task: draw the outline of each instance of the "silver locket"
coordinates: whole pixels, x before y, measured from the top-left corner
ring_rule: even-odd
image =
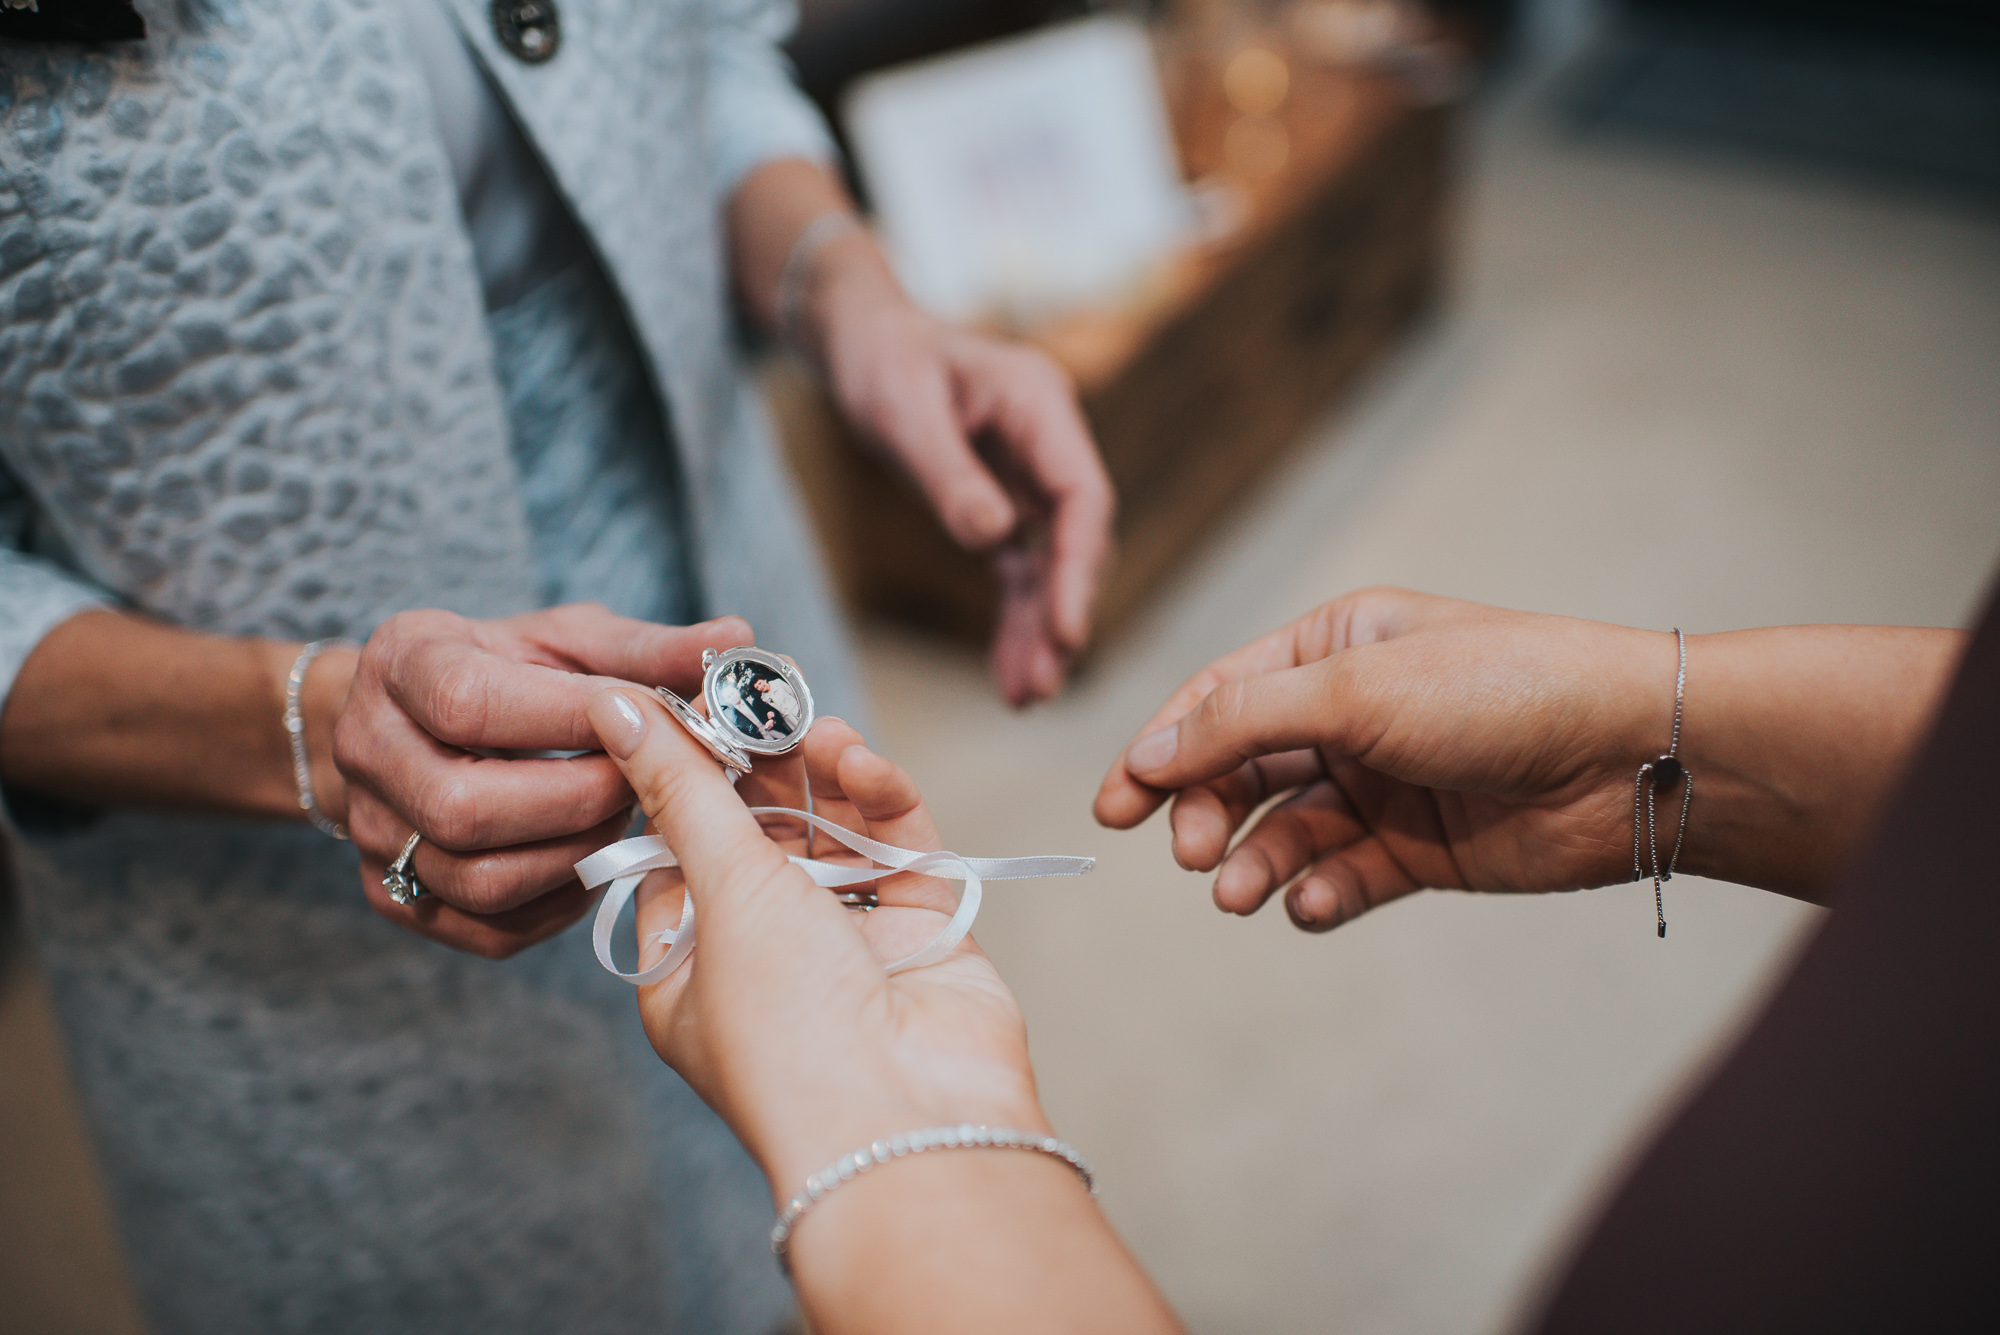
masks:
[[[753,646],[743,646],[722,651],[704,650],[702,699],[707,709],[707,718],[664,686],[655,689],[679,722],[726,767],[744,775],[750,772],[752,755],[783,755],[800,746],[815,719],[812,695],[800,671],[781,655]]]

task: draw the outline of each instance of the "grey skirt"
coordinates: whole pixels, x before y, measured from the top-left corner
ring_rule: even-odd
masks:
[[[768,1332],[790,1320],[792,1302],[765,1249],[771,1205],[759,1172],[719,1121],[653,1054],[639,1026],[632,989],[601,971],[580,928],[498,964],[433,945],[377,917],[363,902],[354,851],[307,828],[116,815],[75,833],[35,838],[18,851],[21,887],[142,1300],[157,1335],[191,1332]]]

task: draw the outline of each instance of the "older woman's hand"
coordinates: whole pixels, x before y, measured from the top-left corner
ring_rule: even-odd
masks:
[[[1036,348],[951,326],[919,310],[895,292],[876,299],[852,298],[829,320],[826,353],[830,385],[848,420],[910,475],[955,541],[989,556],[1000,594],[991,652],[994,676],[1009,703],[1022,706],[1056,694],[1071,661],[1088,640],[1093,608],[1111,553],[1115,495],[1067,374]]]
[[[361,887],[375,911],[407,928],[456,948],[491,957],[505,957],[563,930],[588,909],[592,898],[574,877],[574,862],[620,837],[631,821],[633,795],[615,765],[600,753],[584,710],[611,679],[638,680],[690,691],[701,678],[701,652],[750,642],[750,627],[736,616],[682,628],[622,618],[597,605],[575,604],[493,621],[476,621],[442,611],[408,611],[384,621],[359,654],[348,686],[324,705],[337,712],[330,749],[309,744],[321,806],[348,826],[362,857]],[[413,830],[422,834],[411,868],[427,893],[408,905],[393,902],[381,879]],[[587,752],[567,758],[521,757],[534,751]],[[308,737],[315,730],[308,694]]]
[[[856,214],[838,175],[816,160],[779,157],[747,173],[729,202],[729,230],[738,290],[770,330],[795,343],[824,369],[830,392],[848,423],[907,475],[958,544],[988,556],[1000,587],[991,663],[1003,696],[1017,707],[1054,695],[1089,635],[1094,605],[1111,552],[1115,495],[1068,375],[1032,346],[949,325],[918,308],[905,293],[871,234],[858,224],[795,253],[816,222]]]
[[[303,746],[318,807],[328,819],[348,826],[361,857],[360,890],[382,916],[445,945],[489,957],[504,957],[560,931],[588,909],[591,897],[573,875],[575,861],[622,836],[634,799],[617,767],[601,753],[585,713],[590,697],[614,680],[660,683],[688,692],[702,679],[701,652],[750,642],[751,628],[737,616],[679,628],[618,617],[599,605],[578,604],[484,622],[436,610],[404,612],[383,622],[363,649],[333,645],[311,662],[298,694]],[[14,790],[86,804],[302,820],[292,752],[284,721],[288,680],[302,647],[295,642],[215,636],[168,626],[132,613],[92,608],[67,619],[41,639],[0,709],[0,777]],[[412,867],[427,893],[410,904],[395,904],[382,885],[383,873],[414,830],[423,834]],[[536,751],[580,753],[564,758],[525,758]]]

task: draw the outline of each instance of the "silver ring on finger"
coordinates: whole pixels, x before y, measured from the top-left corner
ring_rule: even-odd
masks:
[[[401,906],[409,906],[426,893],[410,868],[411,860],[421,838],[420,832],[413,831],[398,856],[388,867],[382,881],[392,901]]]

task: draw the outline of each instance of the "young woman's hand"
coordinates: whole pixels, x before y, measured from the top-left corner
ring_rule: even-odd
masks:
[[[922,875],[892,875],[877,884],[881,906],[866,913],[850,909],[786,859],[808,851],[802,821],[750,815],[747,805],[805,808],[804,784],[811,782],[816,813],[883,842],[929,852],[940,847],[938,833],[915,786],[901,769],[867,749],[854,729],[834,717],[817,721],[798,756],[758,761],[758,771],[733,789],[720,768],[646,691],[614,688],[591,702],[590,720],[681,865],[680,872],[655,872],[637,896],[641,939],[677,925],[688,886],[696,902],[698,945],[687,963],[664,980],[640,989],[641,1016],[658,1053],[718,1109],[784,1190],[857,1145],[921,1126],[981,1122],[1043,1130],[1019,1007],[989,961],[969,937],[939,963],[887,977],[881,965],[919,949],[945,925],[955,905],[956,885]],[[811,849],[822,860],[867,864],[821,833]],[[657,944],[642,948],[642,968],[664,953]]]
[[[1175,857],[1189,870],[1217,870],[1213,897],[1225,912],[1252,913],[1280,889],[1297,925],[1322,931],[1422,887],[1549,892],[1632,879],[1634,780],[1639,764],[1666,751],[1674,725],[1675,636],[1571,618],[1522,613],[1385,588],[1339,598],[1208,666],[1177,690],[1110,770],[1095,801],[1101,823],[1128,829],[1170,799]],[[1955,631],[1826,625],[1691,636],[1680,757],[1697,780],[1680,868],[1813,898],[1858,839],[1920,737],[1963,642]],[[1662,795],[1661,859],[1671,845],[1682,789]],[[1268,800],[1285,794],[1233,845],[1232,838]]]
[[[1045,1134],[1019,1008],[989,961],[968,937],[941,961],[888,977],[882,967],[932,940],[954,906],[955,889],[932,878],[902,873],[879,882],[880,908],[852,911],[786,859],[789,851],[848,861],[824,834],[809,851],[797,821],[753,817],[745,805],[799,807],[808,782],[819,814],[891,845],[936,850],[939,836],[911,780],[836,718],[817,722],[798,757],[763,762],[737,789],[647,691],[614,688],[591,702],[591,721],[681,865],[678,873],[656,873],[639,892],[640,939],[677,925],[686,893],[696,904],[697,947],[679,971],[639,991],[641,1016],[657,1051],[723,1116],[763,1166],[780,1203],[838,1157],[901,1132],[970,1122]],[[1043,1154],[1015,1149],[966,1149],[909,1155],[844,1183],[798,1221],[787,1255],[812,1328],[826,1335],[896,1335],[1178,1331],[1176,1320],[1066,1164]],[[660,958],[657,944],[640,954],[642,967]]]

